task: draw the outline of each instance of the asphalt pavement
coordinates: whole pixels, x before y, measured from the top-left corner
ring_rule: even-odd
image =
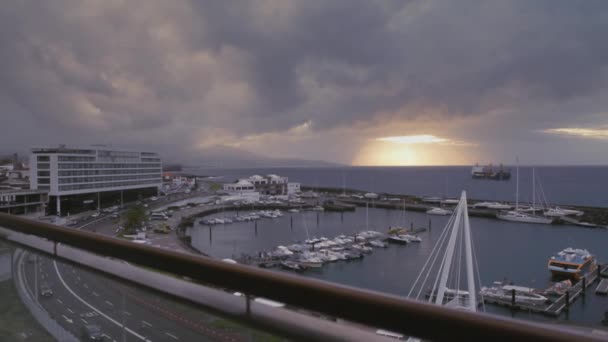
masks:
[[[79,338],[83,336],[82,329],[84,325],[93,323],[100,326],[106,341],[238,341],[243,339],[243,335],[209,325],[209,315],[202,311],[192,310],[182,310],[182,304],[177,304],[150,291],[123,284],[100,274],[58,261],[46,256],[38,256],[34,263],[28,251],[23,258],[19,268],[23,275],[26,288],[35,299],[36,294],[35,283],[39,288],[44,285],[52,289],[53,295],[46,297],[38,294],[38,301],[42,306],[59,324]],[[75,229],[91,230],[103,234],[114,236],[116,232],[117,222],[107,214],[97,218],[81,220]],[[175,249],[180,248],[174,237],[159,234],[152,239],[154,246]],[[154,205],[166,204],[166,201],[157,201]]]

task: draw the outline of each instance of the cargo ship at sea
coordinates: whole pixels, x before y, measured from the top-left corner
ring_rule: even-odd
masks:
[[[596,269],[597,265],[596,258],[585,249],[579,249],[567,248],[550,258],[548,264],[548,268],[554,277],[562,277],[578,280],[586,274]]]
[[[471,174],[472,178],[477,179],[482,179],[505,180],[509,180],[511,177],[511,173],[510,169],[505,169],[501,163],[498,167],[495,167],[491,164],[485,166],[481,166],[477,164],[472,167]]]

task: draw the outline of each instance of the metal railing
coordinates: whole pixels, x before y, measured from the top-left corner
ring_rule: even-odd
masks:
[[[0,226],[12,231],[44,238],[55,244],[53,254],[57,255],[57,243],[100,255],[114,258],[193,279],[205,284],[241,292],[248,295],[264,297],[297,307],[369,326],[432,340],[452,340],[457,337],[478,340],[561,341],[601,340],[599,337],[570,330],[484,314],[461,311],[411,300],[392,295],[316,280],[235,264],[231,264],[210,258],[169,251],[83,231],[71,229],[0,213]]]

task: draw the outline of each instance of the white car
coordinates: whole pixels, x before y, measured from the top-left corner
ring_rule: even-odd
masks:
[[[92,214],[91,217],[92,218],[96,218],[100,216],[100,213],[98,212],[96,212]]]

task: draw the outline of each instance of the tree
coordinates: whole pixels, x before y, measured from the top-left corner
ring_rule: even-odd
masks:
[[[137,228],[141,227],[142,223],[147,219],[147,215],[146,211],[144,207],[140,205],[136,205],[129,208],[123,217],[125,232],[127,234],[134,234]]]

